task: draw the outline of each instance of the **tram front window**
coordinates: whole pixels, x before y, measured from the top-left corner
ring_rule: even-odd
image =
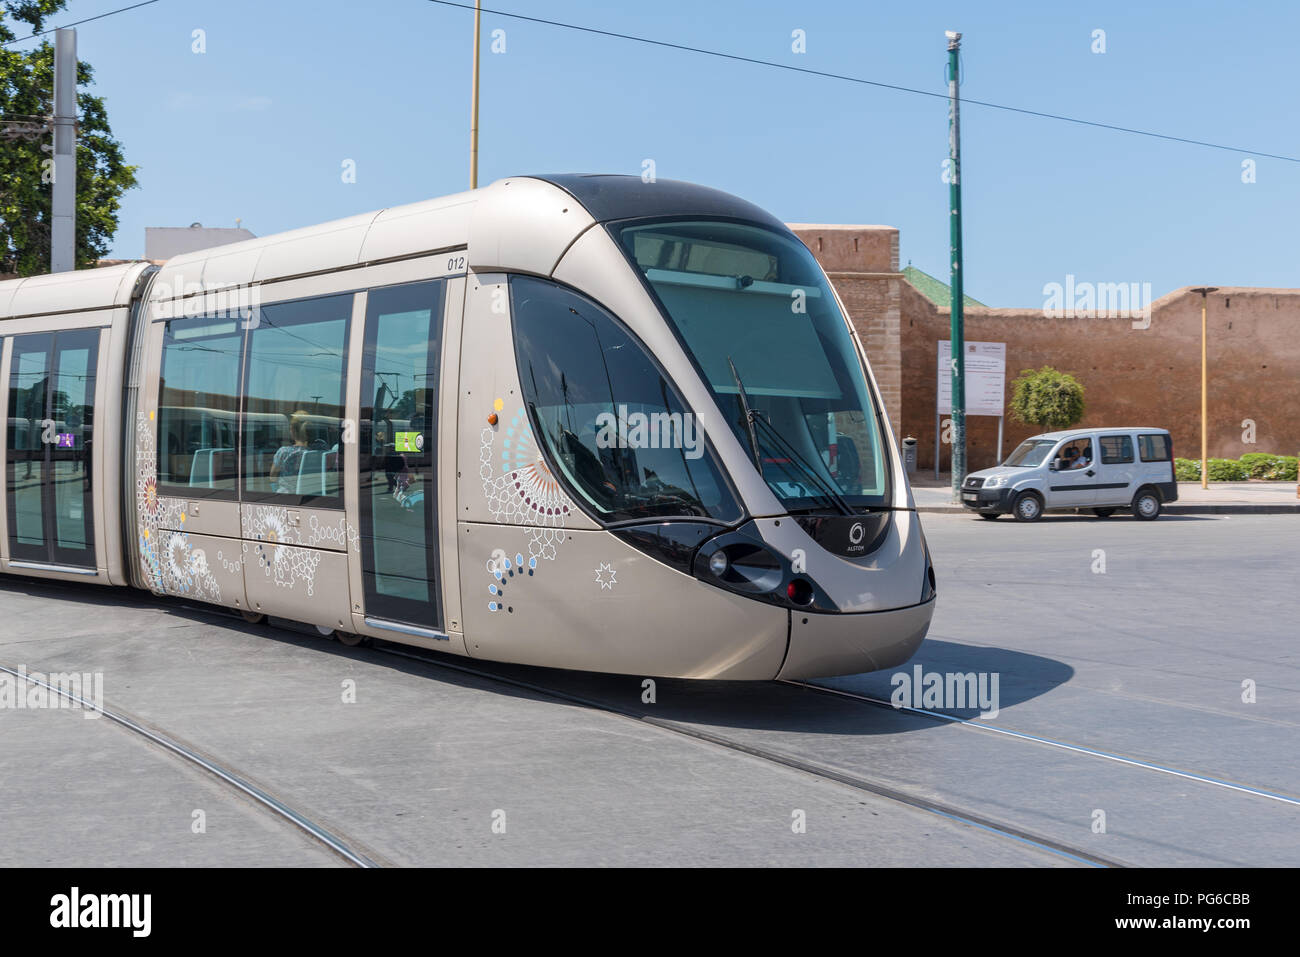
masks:
[[[526,402],[540,435],[566,486],[590,511],[610,522],[666,517],[704,517],[732,523],[743,514],[722,476],[701,428],[645,348],[618,321],[593,301],[555,283],[516,275],[510,280],[518,364]],[[537,455],[518,436],[512,440],[519,466],[534,465],[520,457]]]
[[[820,511],[841,507],[857,508],[890,505],[890,485],[879,420],[863,367],[835,298],[809,250],[795,239],[755,225],[718,221],[660,221],[615,227],[615,237],[651,287],[742,444],[761,461],[764,480],[788,509]]]

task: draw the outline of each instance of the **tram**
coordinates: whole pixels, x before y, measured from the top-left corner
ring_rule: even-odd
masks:
[[[0,282],[0,408],[7,423],[0,516],[0,573],[134,588],[309,625],[349,643],[374,637],[479,659],[613,673],[747,681],[820,676],[889,668],[908,659],[924,638],[935,606],[935,575],[902,462],[860,340],[816,259],[782,223],[747,201],[697,185],[627,176],[571,174],[506,178],[476,190],[175,257],[160,267],[138,263]]]

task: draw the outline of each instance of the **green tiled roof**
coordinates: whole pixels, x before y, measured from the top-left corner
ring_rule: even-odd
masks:
[[[952,291],[949,285],[908,264],[902,272],[906,280],[936,305],[945,308],[950,307]],[[983,303],[976,300],[968,295],[963,295],[964,306],[985,307]]]

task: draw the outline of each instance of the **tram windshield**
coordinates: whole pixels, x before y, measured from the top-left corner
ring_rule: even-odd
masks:
[[[755,225],[723,221],[683,220],[633,223],[614,228],[615,237],[645,277],[744,448],[752,454],[767,484],[790,511],[830,511],[890,505],[890,485],[879,420],[865,373],[836,300],[811,253],[798,240]]]
[[[676,517],[709,518],[728,523],[739,520],[744,512],[728,487],[706,436],[650,353],[615,318],[596,303],[563,286],[533,277],[515,276],[510,279],[517,356],[527,410],[563,481],[590,511],[609,523]],[[531,437],[508,430],[506,459],[523,471],[540,467]],[[551,474],[532,473],[542,489],[551,483]]]

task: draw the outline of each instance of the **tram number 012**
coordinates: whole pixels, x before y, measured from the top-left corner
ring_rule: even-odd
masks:
[[[454,256],[449,258],[447,264],[447,269],[449,272],[462,271],[466,268],[466,256]]]

